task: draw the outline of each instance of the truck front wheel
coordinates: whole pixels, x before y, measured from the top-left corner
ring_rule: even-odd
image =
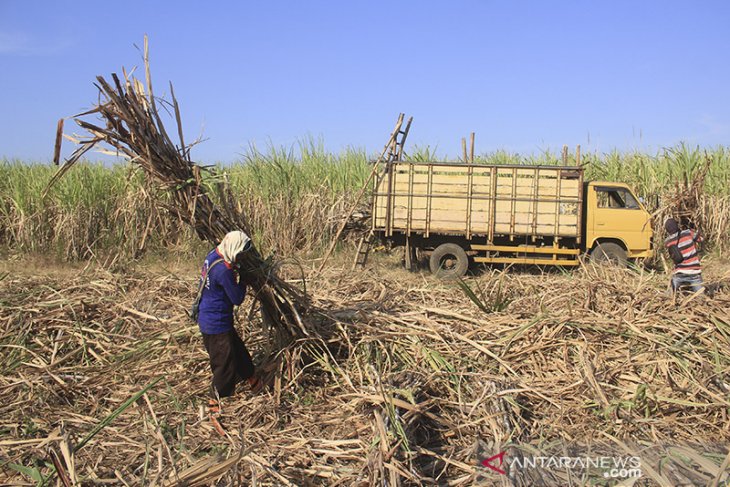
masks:
[[[593,261],[600,264],[605,264],[614,265],[622,267],[626,267],[627,263],[627,253],[621,246],[616,243],[610,242],[603,242],[597,244],[591,252],[590,256]]]
[[[468,270],[469,260],[467,255],[463,248],[456,244],[450,243],[446,243],[437,247],[430,256],[429,265],[431,272],[436,276],[443,279],[453,279],[464,276]]]

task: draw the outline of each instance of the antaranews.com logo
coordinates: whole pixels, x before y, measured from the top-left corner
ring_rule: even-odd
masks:
[[[604,478],[616,479],[637,478],[642,476],[641,459],[636,456],[560,456],[555,455],[547,456],[523,456],[507,457],[507,452],[503,451],[481,461],[481,465],[488,471],[501,475],[513,474],[522,469],[538,469],[556,471],[570,470],[577,474],[587,471],[601,472]]]

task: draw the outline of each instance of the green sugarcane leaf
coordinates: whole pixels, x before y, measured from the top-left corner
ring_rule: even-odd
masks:
[[[44,481],[43,475],[41,473],[37,468],[32,467],[28,467],[21,465],[13,463],[9,463],[8,467],[30,478],[35,481],[40,483]]]
[[[459,286],[471,301],[481,310],[486,313],[489,313],[490,311],[486,305],[478,298],[474,292],[463,279],[459,278],[457,282]]]
[[[144,395],[149,389],[162,380],[163,376],[160,376],[154,380],[137,393],[132,396],[108,416],[104,419],[88,433],[86,437],[82,439],[80,443],[74,447],[74,452],[78,451],[84,446],[97,434],[105,427],[111,423],[131,405]]]

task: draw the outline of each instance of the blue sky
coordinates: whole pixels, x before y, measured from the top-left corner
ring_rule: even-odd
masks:
[[[374,153],[380,151],[400,111],[415,117],[408,145],[437,147],[440,154],[458,156],[461,138],[475,131],[477,153],[501,149],[530,154],[580,143],[585,151],[655,150],[684,141],[694,145],[711,146],[730,143],[730,1],[395,1],[138,2],[73,2],[0,0],[0,156],[47,161],[51,159],[56,120],[90,107],[96,100],[95,77],[140,65],[143,34],[150,35],[153,78],[158,95],[166,93],[171,80],[181,106],[186,137],[189,141],[202,133],[208,140],[193,150],[195,160],[228,162],[237,159],[250,143],[291,147],[307,136],[322,137],[327,148],[336,152],[350,145]]]

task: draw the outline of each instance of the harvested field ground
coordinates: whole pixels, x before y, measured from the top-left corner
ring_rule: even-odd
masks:
[[[713,299],[674,300],[665,294],[668,275],[590,267],[567,273],[536,274],[490,271],[465,281],[483,306],[477,306],[458,285],[382,265],[356,272],[332,268],[306,282],[317,309],[310,317],[323,337],[298,343],[266,363],[272,378],[270,389],[256,396],[244,390],[222,404],[229,438],[218,437],[205,416],[210,372],[199,332],[184,314],[193,296],[195,266],[115,273],[78,267],[51,271],[4,262],[0,274],[0,483],[35,485],[34,476],[52,474],[54,459],[69,478],[84,484],[164,485],[185,481],[190,485],[237,484],[266,485],[590,485],[632,485],[619,477],[607,479],[605,468],[518,468],[513,462],[538,455],[640,457],[642,477],[633,485],[704,485],[727,482],[730,434],[730,290],[720,288]],[[268,355],[258,313],[248,322],[251,299],[239,311],[240,329],[256,359]],[[730,277],[728,266],[705,262],[705,280],[723,283]],[[480,461],[504,451],[504,475],[480,465]]]

